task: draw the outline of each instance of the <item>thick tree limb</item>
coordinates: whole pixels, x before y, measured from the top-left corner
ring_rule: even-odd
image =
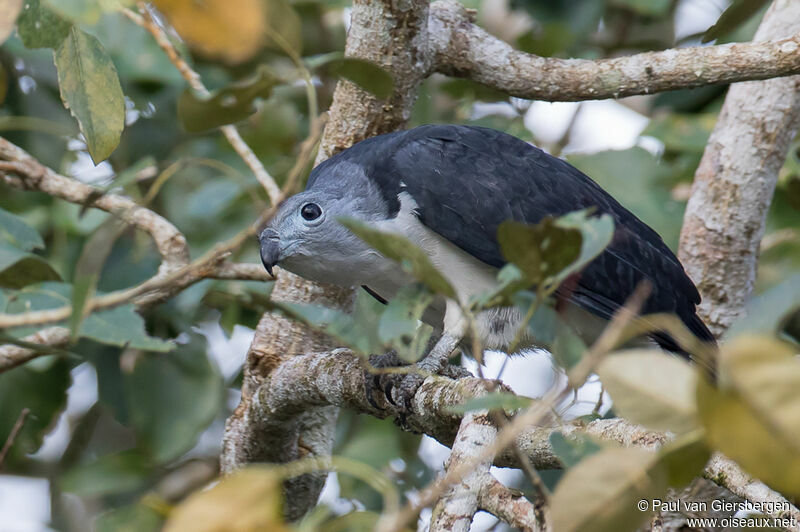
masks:
[[[684,219],[679,250],[679,258],[703,295],[699,311],[714,333],[720,335],[741,315],[755,284],[759,245],[765,229],[767,213],[774,193],[779,171],[785,161],[787,150],[800,125],[800,75],[785,78],[735,84],[730,89],[697,171]],[[767,12],[754,39],[761,41],[800,32],[800,3],[790,0],[776,0]]]
[[[393,131],[405,125],[416,97],[416,89],[426,74],[425,51],[429,2],[425,0],[401,0],[390,2],[354,0],[345,55],[373,61],[392,74],[395,81],[393,95],[384,102],[344,79],[338,83],[317,158],[317,163],[367,137]],[[338,409],[325,402],[318,408],[305,407],[302,411],[291,411],[291,416],[270,410],[259,412],[260,399],[252,397],[281,361],[303,351],[331,348],[329,340],[282,316],[267,314],[262,317],[249,350],[244,372],[242,402],[226,424],[221,463],[225,472],[251,462],[287,462],[307,455],[320,456],[330,455]],[[280,270],[272,297],[282,301],[311,302],[340,308],[350,306],[353,292],[314,284]],[[286,514],[290,518],[298,518],[315,505],[326,478],[324,472],[296,477],[285,485]]]
[[[364,374],[362,360],[343,348],[332,351],[293,356],[282,361],[272,359],[273,369],[262,381],[258,389],[250,390],[251,402],[240,405],[240,416],[247,418],[248,433],[242,435],[236,449],[243,453],[235,457],[234,464],[257,461],[274,454],[280,455],[287,442],[296,442],[297,418],[305,412],[328,406],[347,409],[381,418],[398,415],[392,404],[382,402],[380,411],[368,402],[364,393]],[[560,424],[551,418],[536,426],[529,426],[516,437],[515,443],[537,469],[552,469],[562,467],[548,441],[554,430],[566,435],[580,433],[622,445],[656,449],[669,439],[663,434],[647,430],[618,418],[596,420],[584,426],[579,424]],[[442,377],[429,377],[418,390],[412,402],[412,414],[406,417],[405,422],[410,430],[426,434],[449,446],[454,442],[461,421],[460,416],[452,413],[449,408],[485,393],[488,383],[478,378],[454,380]],[[734,462],[717,455],[708,465],[704,476],[751,502],[779,502],[789,512],[778,512],[772,517],[800,516],[800,511],[780,495],[744,473]],[[503,467],[519,467],[516,456],[510,447],[495,455],[493,465]]]
[[[482,461],[473,468],[457,483],[449,488],[447,493],[440,498],[434,507],[430,527],[431,532],[451,531],[460,532],[468,532],[478,507],[479,495],[488,476],[492,459]],[[497,429],[490,419],[488,411],[479,411],[466,413],[461,421],[459,430],[453,444],[447,463],[447,470],[478,455],[482,449],[490,445],[497,435]]]
[[[478,508],[495,516],[515,529],[525,532],[537,532],[541,530],[546,530],[546,525],[537,519],[537,510],[533,503],[520,494],[514,492],[499,482],[492,475],[487,475],[482,482],[478,497]]]
[[[643,53],[611,59],[592,60],[545,58],[521,52],[472,23],[465,8],[453,0],[440,0],[432,4],[429,29],[433,71],[452,76],[470,79],[520,98],[551,101],[573,101],[615,98],[748,80],[759,80],[800,73],[800,33],[795,25],[791,31],[765,34],[760,40],[779,39],[768,42],[742,43],[703,47],[693,47]]]

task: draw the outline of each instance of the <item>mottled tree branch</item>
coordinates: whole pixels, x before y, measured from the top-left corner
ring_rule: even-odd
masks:
[[[730,88],[696,173],[691,195],[687,205],[679,248],[679,258],[704,297],[698,311],[714,333],[720,335],[741,315],[755,284],[760,243],[765,229],[767,215],[777,182],[779,169],[783,166],[788,148],[800,125],[800,75],[763,81],[738,83]],[[755,37],[758,42],[800,32],[800,3],[790,0],[777,0],[770,7]],[[793,54],[800,59],[800,51]]]
[[[274,365],[257,390],[251,392],[251,401],[240,406],[239,417],[247,420],[248,433],[235,449],[238,453],[231,462],[264,461],[274,455],[280,456],[286,445],[297,445],[297,420],[303,413],[326,407],[344,408],[381,418],[396,416],[395,406],[383,401],[379,410],[369,403],[364,392],[363,361],[344,348],[332,351],[298,355],[281,360],[271,359]],[[560,423],[554,418],[548,418],[536,425],[528,425],[513,440],[536,469],[553,469],[562,467],[549,442],[550,435],[556,431],[568,436],[579,433],[624,446],[635,446],[654,450],[670,440],[665,434],[648,430],[619,418],[595,420],[586,425],[578,423]],[[486,393],[488,382],[477,378],[450,379],[445,377],[428,377],[412,399],[412,413],[404,419],[409,430],[425,434],[448,446],[453,445],[462,417],[453,413],[450,408]],[[705,477],[754,503],[778,503],[790,511],[777,513],[771,517],[795,516],[800,523],[800,511],[783,497],[743,472],[735,463],[720,455],[715,455],[702,473]],[[501,467],[519,467],[518,458],[510,446],[495,455],[493,465]],[[519,512],[531,510],[528,502],[518,504]],[[532,529],[543,526],[541,522],[525,520]],[[469,460],[481,453],[473,452],[468,455]],[[483,480],[475,480],[479,487]]]
[[[432,4],[429,31],[431,38],[432,70],[444,74],[473,80],[520,98],[551,101],[575,101],[614,98],[749,80],[761,80],[800,73],[800,34],[795,24],[790,32],[765,33],[759,42],[673,49],[600,60],[546,58],[518,51],[473,23],[466,9],[454,0],[440,0]]]

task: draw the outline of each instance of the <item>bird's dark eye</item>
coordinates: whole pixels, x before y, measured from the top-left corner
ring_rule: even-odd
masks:
[[[317,204],[313,203],[308,203],[303,205],[301,209],[301,215],[305,220],[310,221],[314,220],[320,217],[322,213],[321,208]]]

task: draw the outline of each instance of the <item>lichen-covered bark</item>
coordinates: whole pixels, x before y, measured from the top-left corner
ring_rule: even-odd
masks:
[[[784,162],[789,145],[800,125],[800,75],[776,79],[738,83],[730,87],[716,125],[697,170],[681,233],[679,256],[689,275],[697,284],[703,298],[699,311],[715,334],[720,335],[741,315],[755,283],[759,245],[764,232],[767,212],[772,199],[779,171]],[[800,29],[800,2],[792,0],[777,0],[771,5],[754,39],[762,41],[796,34]],[[794,55],[800,57],[800,52],[795,50]]]
[[[393,95],[385,102],[345,80],[338,83],[317,158],[317,163],[365,138],[393,131],[404,126],[410,114],[418,85],[428,72],[425,64],[429,2],[425,0],[355,0],[353,6],[345,53],[349,56],[368,60],[381,66],[393,76],[395,83]],[[285,412],[265,410],[253,395],[264,383],[268,388],[271,372],[282,361],[301,352],[323,351],[333,347],[332,343],[299,324],[272,314],[262,317],[247,356],[241,404],[227,422],[221,461],[224,472],[251,462],[286,462],[308,455],[330,455],[338,409],[327,404],[318,408],[306,408],[287,417]],[[307,302],[342,308],[347,306],[353,297],[350,290],[320,285],[303,280],[285,271],[279,271],[272,297],[284,301]],[[324,472],[296,478],[286,483],[286,516],[295,520],[315,505],[325,479]]]

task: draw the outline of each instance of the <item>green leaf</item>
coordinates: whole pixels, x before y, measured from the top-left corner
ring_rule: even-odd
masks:
[[[776,437],[788,442],[800,455],[800,372],[800,360],[796,356],[796,351],[790,345],[768,337],[743,336],[724,345],[718,356],[721,383],[724,388],[734,390]]]
[[[400,263],[405,271],[427,286],[434,293],[443,295],[451,299],[457,299],[456,293],[452,286],[443,274],[436,269],[425,252],[403,236],[384,232],[374,229],[359,221],[351,219],[340,219],[339,222],[372,247],[387,257]]]
[[[171,513],[164,529],[165,532],[208,532],[220,530],[269,530],[275,532],[288,532],[288,528],[282,522],[282,479],[274,472],[264,467],[250,466],[225,477],[211,489],[196,492],[175,508]]]
[[[668,474],[668,483],[671,488],[680,489],[689,484],[692,480],[700,475],[711,456],[711,452],[705,440],[705,433],[702,429],[698,429],[684,435],[664,445],[659,452],[659,462]]]
[[[530,398],[506,392],[493,392],[483,396],[470,399],[462,404],[448,407],[447,411],[457,414],[463,414],[471,411],[486,410],[496,410],[513,411],[531,406],[532,400]]]
[[[637,510],[637,503],[643,499],[649,501],[663,496],[667,490],[667,475],[663,468],[658,466],[656,454],[640,448],[611,448],[594,453],[567,471],[556,487],[551,499],[551,513],[553,530],[564,531],[591,530],[597,532],[627,530],[634,530],[645,521],[650,512]]]
[[[45,434],[51,430],[56,419],[65,406],[67,398],[66,392],[71,384],[69,363],[63,359],[50,357],[49,362],[44,369],[37,365],[29,364],[0,373],[0,441],[5,442],[24,408],[30,411],[4,462],[4,469],[8,470],[15,464],[23,460],[27,454],[35,452],[41,445]]]
[[[140,445],[159,464],[175,459],[192,448],[201,432],[206,428],[221,410],[224,403],[224,383],[219,371],[206,355],[206,342],[193,334],[191,343],[180,346],[168,355],[145,353],[136,358],[132,371],[124,375],[124,387],[132,423],[140,440]]]
[[[255,104],[257,99],[267,99],[271,94],[273,87],[282,81],[273,74],[269,67],[261,65],[254,75],[247,79],[239,81],[221,89],[206,97],[197,96],[193,91],[186,89],[178,99],[178,117],[184,129],[188,132],[193,133],[211,130],[226,124],[236,123],[249,117],[257,111]]]
[[[396,295],[389,301],[380,317],[378,328],[379,339],[386,345],[395,349],[403,360],[413,362],[421,358],[425,351],[432,331],[428,326],[422,325],[420,321],[425,311],[434,300],[433,295],[422,285],[418,283],[413,283],[400,289]]]
[[[11,288],[21,288],[37,282],[44,281],[60,280],[59,274],[45,260],[38,256],[16,248],[0,241],[0,287]]]
[[[90,462],[76,465],[65,472],[61,478],[60,486],[64,491],[83,496],[93,496],[119,494],[134,491],[147,484],[150,474],[150,464],[144,456],[136,450],[131,450],[102,456]]]
[[[514,264],[524,273],[530,283],[540,285],[554,279],[572,263],[576,261],[580,255],[582,238],[579,230],[556,226],[555,219],[549,217],[534,225],[513,221],[505,221],[498,228],[498,238],[504,258]]]
[[[163,352],[171,351],[175,347],[174,343],[149,336],[146,331],[144,321],[141,316],[137,313],[133,304],[126,304],[111,309],[94,312],[85,319],[80,331],[80,337],[89,338],[102,343],[121,347],[125,346],[141,350]]]
[[[640,15],[652,17],[660,17],[666,14],[669,10],[672,3],[671,0],[612,0],[610,5],[627,8],[635,12]]]
[[[98,23],[103,13],[118,10],[122,3],[133,4],[133,1],[115,0],[43,0],[53,11],[74,22],[92,26]]]
[[[333,337],[363,355],[382,353],[385,347],[378,335],[378,321],[382,311],[381,304],[363,291],[358,291],[355,310],[352,315],[345,312],[317,305],[272,301],[275,308],[292,318],[307,324]]]
[[[800,486],[797,481],[800,476],[800,454],[797,449],[797,441],[788,441],[775,432],[773,427],[763,419],[735,392],[716,389],[701,378],[698,383],[698,408],[710,446],[737,462],[747,472],[788,497],[800,497]]]
[[[159,532],[163,524],[163,518],[160,513],[143,504],[140,503],[113,509],[98,516],[95,520],[92,529],[98,532]]]
[[[95,164],[105,160],[118,145],[125,121],[125,103],[117,72],[111,59],[98,40],[94,37],[76,27],[72,27],[67,37],[55,53],[55,62],[57,69],[61,96],[64,104],[76,118],[86,141],[89,152]]]
[[[613,221],[609,215],[592,216],[585,210],[571,213],[556,219],[548,217],[537,224],[533,225],[512,221],[503,222],[498,229],[498,238],[504,257],[519,268],[525,275],[531,284],[546,285],[548,289],[554,289],[570,275],[581,269],[604,250],[613,236]]]
[[[153,337],[147,335],[142,317],[136,312],[133,304],[127,304],[116,307],[91,313],[83,322],[79,336],[110,345],[162,352],[169,351],[175,347],[174,343]],[[54,282],[44,282],[39,284],[27,287],[15,294],[14,300],[9,303],[6,312],[15,313],[56,308],[72,304],[72,285]],[[33,331],[20,330],[15,329],[15,334],[28,334]]]
[[[14,28],[15,23],[23,5],[23,0],[0,0],[0,44],[2,44],[11,34]]]
[[[711,132],[716,122],[717,117],[716,113],[690,114],[681,114],[677,113],[671,114],[664,113],[654,117],[640,136],[653,136],[664,143],[666,150],[674,152],[688,152],[702,154],[704,150]]]
[[[20,38],[25,46],[30,49],[43,48],[49,48],[58,49],[69,33],[72,27],[71,23],[52,11],[47,5],[41,5],[41,0],[27,0],[17,22],[17,28]]]
[[[572,434],[568,437],[559,432],[554,432],[550,434],[549,441],[552,449],[565,468],[571,468],[587,457],[600,451],[604,448],[588,436],[578,433]]]
[[[386,100],[391,96],[394,88],[394,81],[391,74],[379,66],[366,60],[353,58],[342,57],[330,60],[325,67],[329,75],[349,80],[361,88],[371,93],[381,100]]]
[[[717,22],[708,29],[703,36],[702,43],[707,43],[731,32],[760,11],[768,2],[768,0],[733,0],[726,10],[722,13]]]
[[[614,410],[623,417],[633,422],[655,430],[671,431],[679,434],[694,430],[698,425],[697,411],[695,402],[696,372],[686,361],[658,350],[630,350],[607,356],[599,365],[597,371],[601,381],[614,402]]]
[[[588,175],[619,202],[657,232],[672,249],[677,245],[684,208],[681,203],[671,197],[673,171],[651,153],[638,147],[626,150],[598,152],[590,155],[570,155],[567,160]]]
[[[44,243],[38,232],[27,224],[19,217],[1,208],[0,209],[0,238],[7,240],[13,245],[25,251],[30,251],[44,248]]]
[[[292,5],[288,0],[268,0],[264,3],[266,26],[266,32],[269,44],[285,52],[290,51],[300,57],[303,48],[302,31],[302,21]]]
[[[751,300],[746,306],[744,316],[735,322],[725,335],[726,340],[745,334],[760,334],[771,335],[778,334],[794,311],[800,308],[800,274],[795,274],[763,294]]]

